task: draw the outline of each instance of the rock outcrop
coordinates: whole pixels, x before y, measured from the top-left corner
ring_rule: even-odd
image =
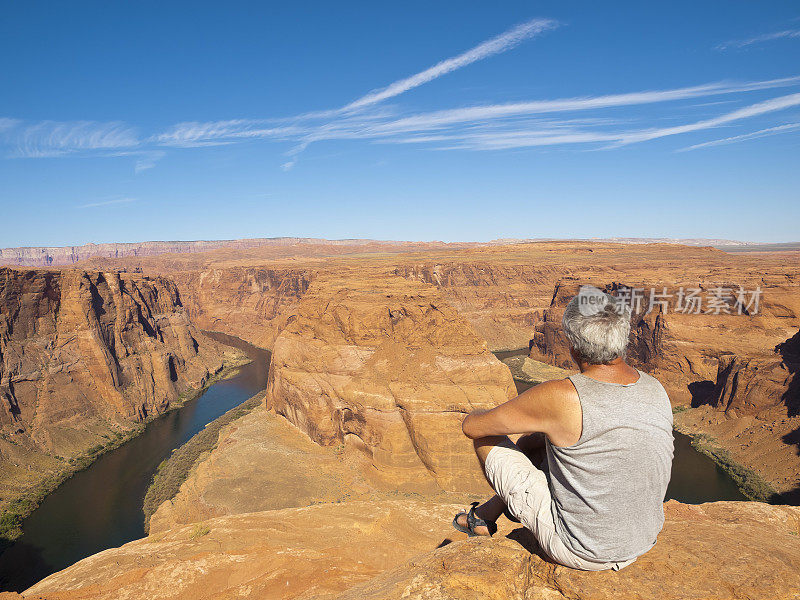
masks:
[[[757,356],[744,357],[734,354],[721,354],[715,382],[697,402],[697,407],[676,416],[676,423],[682,430],[701,433],[712,438],[716,443],[729,452],[734,461],[762,475],[776,491],[773,501],[800,504],[800,475],[795,461],[787,459],[787,449],[792,455],[800,452],[800,332],[776,347],[775,351]]]
[[[316,278],[274,344],[266,406],[284,416],[321,445],[342,444],[365,451],[380,474],[401,488],[409,484],[416,490],[486,489],[480,474],[476,471],[471,443],[460,435],[460,423],[466,413],[477,408],[490,408],[516,395],[511,374],[488,350],[486,344],[432,286],[389,276],[369,276],[353,272],[351,277],[333,276]]]
[[[148,419],[181,402],[185,395],[201,386],[223,366],[225,347],[199,333],[189,321],[175,284],[170,279],[109,272],[19,270],[0,268],[0,507],[54,472],[69,470],[72,460],[113,441]]]
[[[478,334],[482,336],[493,350],[515,349],[527,347],[544,310],[549,306],[553,292],[553,285],[562,275],[560,270],[551,266],[534,264],[524,258],[515,264],[494,260],[493,252],[486,256],[473,252],[460,257],[448,257],[440,262],[401,263],[393,272],[398,276],[436,286],[441,289],[445,297],[473,326]]]
[[[655,547],[622,572],[579,572],[556,565],[542,558],[530,534],[503,521],[503,529],[494,539],[471,538],[453,531],[449,523],[457,506],[408,500],[373,502],[345,502],[221,517],[169,530],[90,557],[41,581],[22,594],[27,598],[42,596],[52,600],[183,599],[254,598],[367,600],[414,599],[446,600],[568,598],[572,600],[632,599],[687,600],[710,599],[797,600],[800,588],[800,508],[738,502],[721,502],[690,506],[671,501],[665,505],[666,523]]]
[[[454,505],[434,505],[412,500],[349,502],[226,516],[176,528],[96,554],[44,579],[22,594],[26,597],[41,595],[50,600],[149,600],[155,598],[167,600],[239,598],[244,599],[329,599],[350,588],[439,545],[451,535],[450,519],[458,507]]]
[[[559,368],[546,363],[534,360],[526,356],[512,356],[501,361],[508,366],[515,380],[522,383],[532,385],[555,379],[564,379],[570,375],[579,372],[575,369],[572,370]]]
[[[791,338],[777,346],[773,355],[759,358],[742,358],[734,354],[727,354],[720,357],[716,385],[711,403],[724,412],[733,416],[746,415],[760,416],[779,406],[785,406],[792,415],[800,414],[800,381],[798,374],[800,370],[800,331]]]

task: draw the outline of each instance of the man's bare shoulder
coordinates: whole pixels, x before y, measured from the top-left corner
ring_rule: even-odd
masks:
[[[543,420],[543,430],[547,435],[551,442],[558,446],[568,446],[577,442],[580,437],[582,428],[582,418],[580,401],[577,391],[568,377],[564,379],[546,381],[530,390],[537,390],[535,397],[530,398],[539,404]]]
[[[550,380],[541,383],[531,388],[526,393],[531,392],[531,396],[535,396],[542,399],[547,398],[557,402],[562,401],[568,401],[577,399],[578,395],[576,390],[569,378]]]

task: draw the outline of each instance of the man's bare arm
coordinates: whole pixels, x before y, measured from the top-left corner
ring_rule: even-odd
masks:
[[[533,387],[511,400],[490,410],[473,411],[463,420],[462,429],[467,438],[476,439],[488,436],[522,434],[537,432],[548,433],[558,426],[563,414],[565,406],[569,401],[569,394],[575,392],[570,380],[557,380],[543,383]]]

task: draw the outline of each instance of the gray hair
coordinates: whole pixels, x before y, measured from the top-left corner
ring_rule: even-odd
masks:
[[[568,304],[563,315],[562,326],[567,338],[580,359],[591,364],[607,363],[619,357],[624,358],[629,339],[631,310],[627,304],[591,286],[582,286],[578,294]]]

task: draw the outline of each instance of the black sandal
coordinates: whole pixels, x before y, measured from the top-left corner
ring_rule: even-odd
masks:
[[[497,529],[497,524],[493,521],[486,521],[474,515],[475,508],[480,504],[477,502],[473,502],[469,511],[467,512],[461,512],[457,514],[452,523],[455,529],[463,533],[467,533],[469,537],[477,536],[480,534],[475,533],[475,528],[479,526],[483,526],[487,528],[489,532],[489,537],[493,536]],[[463,515],[466,515],[467,521],[467,528],[458,523],[458,518]]]

